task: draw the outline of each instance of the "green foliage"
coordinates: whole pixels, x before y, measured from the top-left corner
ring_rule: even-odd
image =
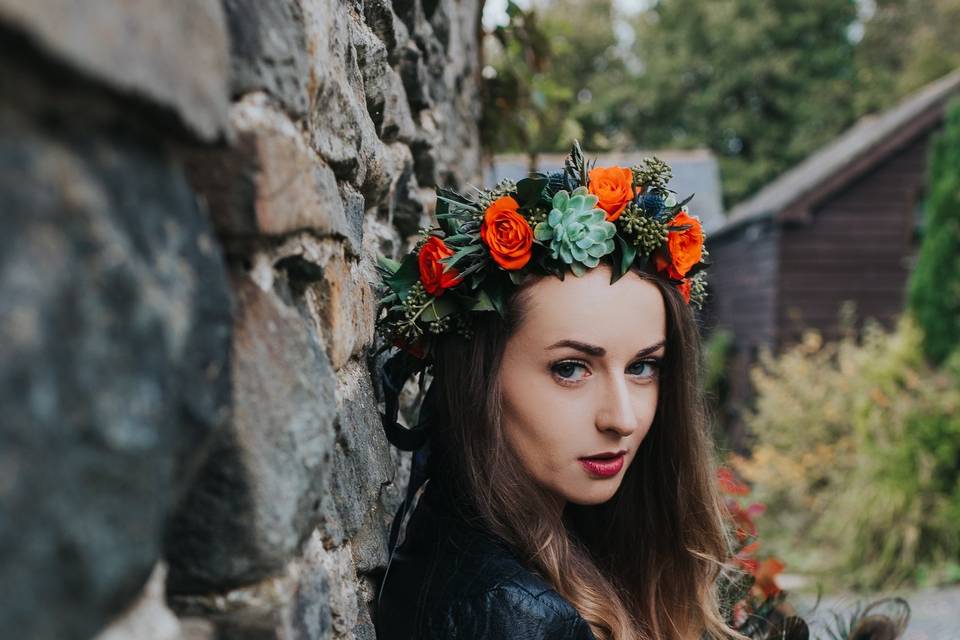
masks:
[[[922,580],[939,581],[950,579],[945,571],[960,562],[960,354],[940,369],[930,368],[921,352],[921,332],[907,315],[892,333],[868,322],[861,343],[851,336],[825,346],[813,332],[801,344],[774,358],[766,354],[753,376],[758,395],[755,409],[746,418],[755,440],[752,457],[739,465],[738,470],[754,483],[755,495],[768,505],[761,525],[767,533],[767,550],[782,556],[790,567],[818,574],[841,587],[888,588]]]
[[[632,89],[627,81],[627,70],[616,42],[612,0],[554,0],[537,9],[525,10],[508,1],[509,24],[496,28],[486,40],[484,48],[486,61],[493,73],[485,72],[484,91],[484,111],[480,129],[485,148],[498,152],[518,151],[530,154],[565,151],[569,140],[575,138],[582,140],[585,147],[600,151],[624,146],[630,143],[624,136],[620,111],[632,104]]]
[[[933,363],[943,362],[960,344],[960,100],[955,99],[948,108],[944,130],[934,141],[931,152],[928,173],[928,193],[924,214],[924,237],[916,267],[912,275],[909,292],[909,305],[924,331],[924,350]]]
[[[728,206],[747,196],[839,134],[859,116],[887,108],[912,91],[960,66],[960,39],[954,34],[960,21],[960,0],[815,0],[807,2],[660,0],[634,15],[620,15],[611,0],[544,0],[528,11],[508,1],[509,24],[495,29],[485,40],[482,135],[484,147],[491,152],[520,151],[531,155],[564,150],[567,139],[578,138],[595,151],[709,146],[720,158],[725,202]],[[634,38],[620,42],[616,33],[632,30]]]
[[[857,115],[885,109],[898,99],[960,66],[960,39],[956,35],[957,26],[960,22],[960,0],[875,0],[873,14],[865,21],[863,38],[857,45],[854,59],[856,75],[856,91],[852,92]]]
[[[508,24],[496,28],[484,43],[487,61],[492,74],[485,70],[483,88],[484,107],[480,128],[483,147],[500,152],[515,150],[532,154],[562,148],[569,139],[582,137],[570,112],[576,93],[563,79],[562,69],[552,70],[554,54],[550,35],[536,10],[525,10],[508,0]]]
[[[704,386],[708,397],[715,407],[721,407],[726,404],[729,382],[728,378],[733,350],[735,337],[732,331],[725,329],[715,329],[705,341],[703,349],[704,371]]]
[[[726,2],[702,2],[698,0],[661,0],[637,17],[637,54],[646,67],[636,84],[638,114],[629,128],[643,147],[709,146],[720,158],[726,204],[735,203],[824,144],[851,122],[854,116],[850,102],[854,46],[846,34],[857,14],[854,0],[772,3],[759,0],[733,0]]]

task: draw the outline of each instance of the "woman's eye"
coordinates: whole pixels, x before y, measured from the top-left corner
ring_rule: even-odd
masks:
[[[638,362],[633,365],[634,374],[644,378],[653,378],[658,374],[660,367],[659,361],[648,360]]]
[[[572,361],[556,363],[552,368],[552,372],[565,383],[581,381],[582,377],[573,377],[575,373],[578,369],[586,370],[586,366],[584,364]]]

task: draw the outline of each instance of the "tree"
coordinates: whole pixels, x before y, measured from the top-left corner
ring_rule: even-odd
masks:
[[[928,169],[928,195],[924,209],[924,236],[918,259],[909,287],[909,306],[924,331],[924,349],[929,359],[935,364],[942,363],[960,344],[960,99],[954,99],[948,108],[943,131],[933,142]]]
[[[521,151],[529,154],[531,169],[535,166],[537,153],[556,148],[568,137],[575,138],[580,134],[569,110],[575,96],[570,88],[557,81],[555,73],[550,73],[553,51],[536,9],[525,10],[508,0],[508,24],[499,26],[483,40],[487,65],[484,69],[483,98],[483,113],[481,121],[481,143],[487,152]]]
[[[883,110],[905,95],[960,66],[960,38],[955,34],[960,23],[960,0],[876,0],[874,11],[865,21],[863,38],[857,45],[855,59],[856,74],[858,91],[854,94],[857,115]]]
[[[579,139],[585,148],[596,151],[629,146],[630,140],[622,137],[623,128],[619,112],[631,104],[626,66],[617,47],[612,0],[551,0],[527,11],[508,1],[508,24],[496,28],[485,41],[487,62],[482,130],[485,149],[498,152],[514,150],[528,153],[533,163],[537,154],[543,152],[566,152],[572,140]]]
[[[557,83],[568,88],[574,99],[570,107],[570,115],[577,123],[580,133],[578,137],[585,149],[599,151],[632,146],[632,140],[624,130],[624,111],[630,109],[633,101],[633,88],[623,54],[619,47],[614,27],[618,21],[630,26],[615,11],[612,0],[551,0],[544,5],[542,22],[544,30],[549,36],[552,49],[551,73]],[[568,140],[554,151],[567,151],[570,144]]]
[[[644,146],[707,146],[720,156],[726,204],[739,201],[828,141],[853,120],[851,100],[854,46],[847,31],[856,18],[855,0],[727,0],[709,3],[696,0],[659,0],[636,20],[636,51],[645,68],[636,85],[638,115],[631,127],[633,136]]]

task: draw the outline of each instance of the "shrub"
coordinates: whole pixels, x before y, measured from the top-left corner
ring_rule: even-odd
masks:
[[[881,588],[945,577],[936,573],[960,562],[960,354],[938,369],[928,366],[922,354],[922,331],[906,316],[892,333],[868,322],[860,342],[852,336],[824,345],[816,333],[808,334],[803,343],[775,358],[766,353],[752,375],[758,396],[754,410],[746,413],[746,421],[755,438],[753,455],[738,464],[738,470],[755,485],[755,497],[767,504],[766,525],[768,550],[780,555],[793,567],[802,567],[839,586]]]
[[[960,98],[949,104],[944,131],[934,140],[931,150],[928,173],[928,195],[924,210],[924,237],[909,289],[909,306],[917,318],[925,334],[924,346],[927,356],[935,363],[942,363],[960,342]]]

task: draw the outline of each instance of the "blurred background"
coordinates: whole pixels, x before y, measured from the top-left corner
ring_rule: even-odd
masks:
[[[0,638],[48,640],[374,640],[373,605],[388,562],[387,536],[407,483],[410,459],[388,445],[381,428],[382,390],[374,339],[376,254],[398,258],[433,224],[436,187],[469,191],[560,166],[574,139],[599,166],[631,166],[654,154],[673,166],[672,187],[704,222],[710,255],[709,298],[699,317],[704,337],[704,375],[726,502],[743,546],[732,561],[752,576],[751,594],[731,616],[780,597],[815,623],[813,638],[849,639],[851,623],[878,597],[905,596],[912,612],[904,637],[913,640],[960,640],[960,0],[616,0],[195,0],[189,3],[154,0],[0,0],[0,524]]]
[[[485,3],[483,138],[488,181],[559,167],[569,139],[576,138],[604,165],[630,166],[646,155],[659,155],[675,168],[673,187],[681,197],[696,194],[689,208],[703,220],[710,254],[710,298],[702,315],[708,390],[714,402],[715,431],[722,456],[750,487],[748,501],[762,541],[755,554],[786,565],[777,580],[802,595],[820,588],[832,593],[927,589],[914,599],[913,638],[960,637],[960,547],[960,94],[960,3],[955,0],[768,2],[761,0],[645,2],[547,0]],[[924,627],[923,615],[950,623]]]

